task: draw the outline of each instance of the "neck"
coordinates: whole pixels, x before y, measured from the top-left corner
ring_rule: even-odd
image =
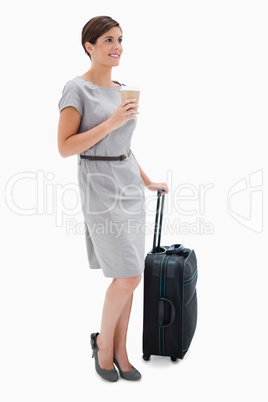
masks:
[[[84,74],[84,78],[85,78],[92,83],[96,85],[107,87],[110,87],[112,84],[111,73],[112,75],[112,69],[113,68],[99,65],[96,68],[93,64],[90,69],[89,71]]]

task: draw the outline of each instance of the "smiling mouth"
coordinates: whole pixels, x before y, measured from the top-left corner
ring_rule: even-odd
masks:
[[[118,60],[119,56],[118,54],[117,54],[109,54],[110,57],[117,58]]]

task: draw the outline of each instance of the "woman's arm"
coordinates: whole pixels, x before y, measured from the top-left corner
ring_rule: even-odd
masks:
[[[78,134],[78,132],[81,120],[81,117],[78,111],[73,107],[66,107],[61,111],[60,116],[58,127],[58,149],[61,156],[65,158],[66,157],[80,153],[90,148],[94,145],[109,133],[111,129],[108,120],[88,131]]]
[[[81,117],[78,111],[75,107],[71,106],[66,107],[61,110],[58,127],[58,149],[61,156],[66,157],[80,153],[85,151],[92,147],[103,138],[112,131],[120,127],[131,119],[136,119],[136,114],[140,113],[138,112],[133,113],[132,107],[133,108],[138,106],[135,99],[129,99],[122,102],[113,114],[112,116],[102,123],[91,129],[82,133],[78,133],[81,121]]]
[[[152,191],[156,191],[159,189],[164,189],[164,190],[163,194],[167,194],[169,190],[167,183],[163,182],[157,183],[152,182],[150,179],[142,169],[139,164],[137,160],[136,160],[138,164],[140,172],[140,174],[144,183],[145,187]],[[134,157],[135,157],[132,151],[131,151]]]
[[[152,183],[148,176],[145,173],[142,169],[138,162],[137,162],[139,167],[140,173],[140,174],[145,185],[147,187]]]

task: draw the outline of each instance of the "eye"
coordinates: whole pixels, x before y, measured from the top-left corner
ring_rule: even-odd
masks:
[[[104,41],[110,41],[108,42],[112,41],[112,38],[108,38]],[[121,38],[117,40],[119,41],[117,42],[122,43],[122,40],[124,39]]]

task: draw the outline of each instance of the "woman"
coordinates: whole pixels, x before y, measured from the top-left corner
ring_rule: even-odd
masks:
[[[122,30],[117,22],[106,16],[100,16],[91,19],[82,29],[82,46],[91,60],[91,67],[86,73],[67,82],[64,88],[59,104],[60,115],[58,130],[58,148],[61,156],[66,157],[78,154],[78,179],[85,221],[86,241],[90,268],[101,268],[105,276],[114,278],[107,290],[103,308],[100,333],[91,333],[91,345],[95,359],[95,367],[98,374],[109,381],[117,381],[118,375],[113,363],[118,367],[121,377],[130,380],[137,380],[142,376],[129,362],[126,347],[127,331],[134,291],[140,281],[144,269],[145,221],[145,200],[144,191],[145,187],[153,191],[164,188],[164,194],[169,191],[166,183],[153,183],[138,164],[130,149],[132,135],[137,123],[138,106],[134,98],[121,102],[120,92],[121,84],[111,80],[112,68],[119,65],[123,50],[122,43]]]

